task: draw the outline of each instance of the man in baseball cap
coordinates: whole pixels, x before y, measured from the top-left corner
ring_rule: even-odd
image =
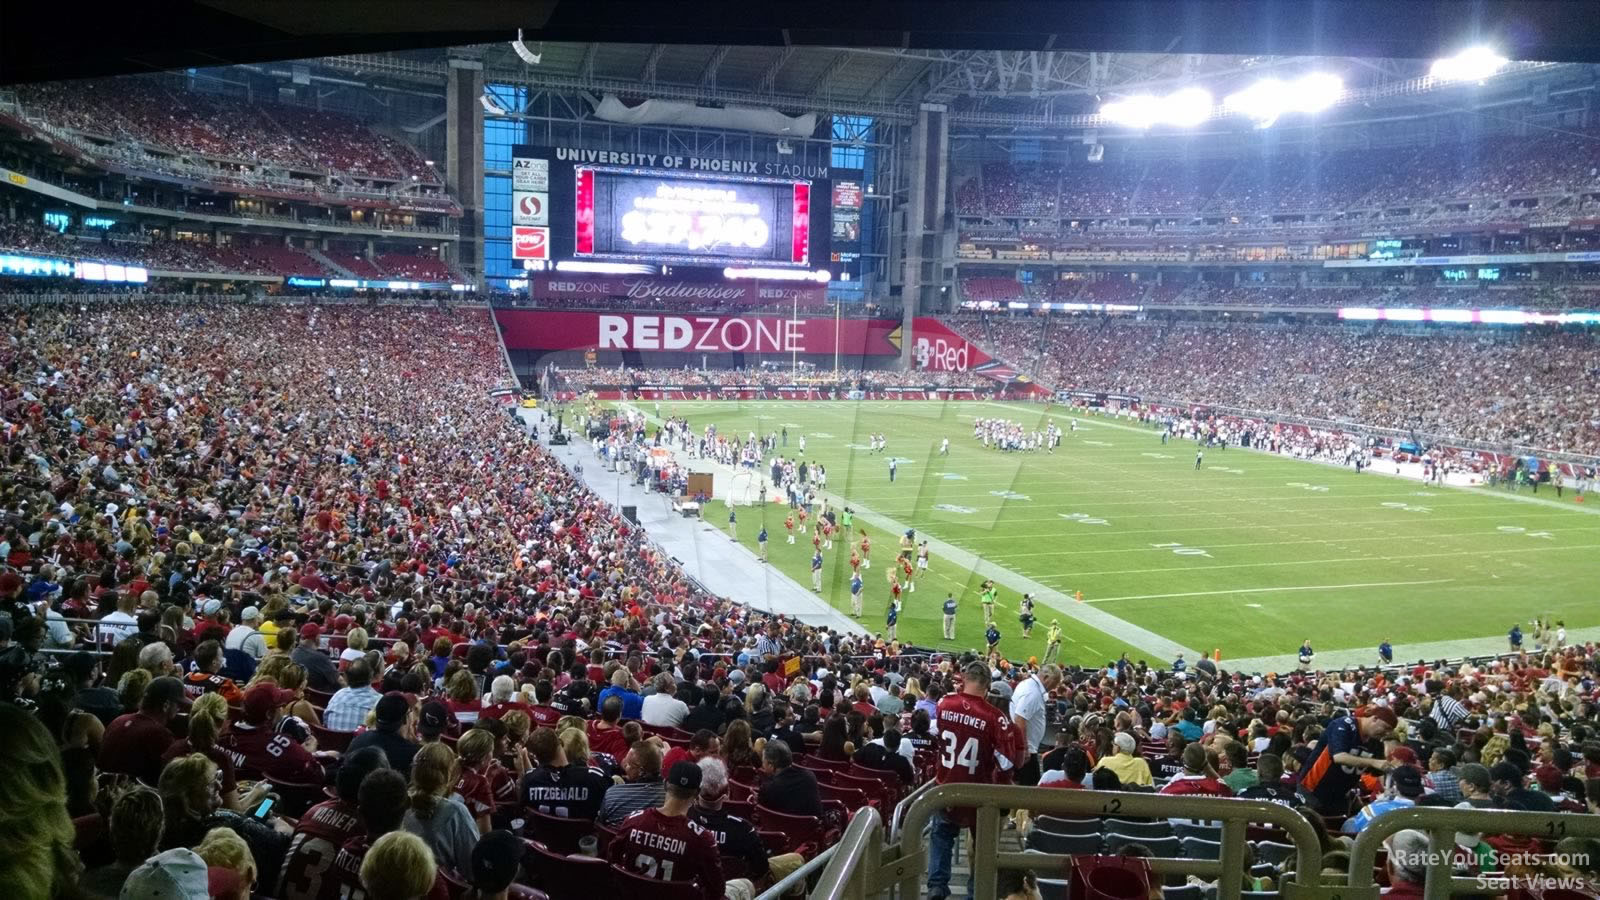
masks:
[[[338,670],[328,653],[321,646],[322,627],[314,623],[307,623],[300,628],[298,645],[291,655],[292,661],[302,666],[307,671],[307,685],[314,690],[332,694],[341,688]]]
[[[509,831],[503,830],[494,830],[485,835],[478,841],[471,854],[471,885],[481,896],[487,898],[504,897],[518,875],[525,847],[524,842]]]
[[[623,820],[618,837],[611,842],[608,855],[613,865],[621,866],[636,874],[675,881],[697,881],[705,898],[721,898],[728,892],[715,837],[690,823],[688,812],[698,796],[702,775],[698,764],[681,760],[667,772],[665,797],[661,806],[637,811]],[[746,880],[733,895],[744,896],[754,888]],[[639,867],[640,859],[651,859],[649,871]]]
[[[1382,741],[1399,724],[1395,712],[1390,707],[1368,707],[1355,715],[1342,716],[1331,720],[1299,775],[1297,790],[1309,806],[1320,811],[1335,811],[1344,804],[1347,792],[1358,784],[1361,768],[1384,773],[1396,764],[1382,756]]]
[[[152,857],[131,872],[122,887],[120,895],[121,900],[209,900],[213,897],[231,896],[239,887],[237,873],[227,868],[209,867],[203,859],[191,849],[175,848]]]
[[[385,753],[391,767],[409,776],[412,761],[420,746],[415,739],[415,696],[392,690],[381,697],[373,709],[377,726],[358,735],[352,741],[346,753],[352,753],[366,747],[377,747]]]
[[[289,735],[278,733],[277,726],[283,715],[283,708],[299,699],[296,692],[279,687],[269,679],[253,685],[244,693],[242,718],[219,741],[224,750],[244,758],[246,766],[281,781],[302,784],[321,784],[326,776],[323,768],[309,749]]]
[[[418,722],[418,731],[424,742],[436,741],[448,728],[453,717],[445,704],[437,700],[428,700],[422,704]]]

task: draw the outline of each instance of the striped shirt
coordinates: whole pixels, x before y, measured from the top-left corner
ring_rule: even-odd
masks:
[[[1440,729],[1447,732],[1453,731],[1458,724],[1467,718],[1468,712],[1464,705],[1457,700],[1447,694],[1441,693],[1435,699],[1434,705],[1430,716]]]

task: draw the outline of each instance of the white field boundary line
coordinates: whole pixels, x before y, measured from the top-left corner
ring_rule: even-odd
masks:
[[[1462,486],[1445,484],[1442,489],[1460,491],[1469,495],[1496,497],[1506,500],[1539,505],[1587,515],[1600,515],[1600,508],[1595,507],[1568,505],[1534,496],[1525,496],[1483,487]],[[1317,460],[1298,459],[1255,449],[1238,447],[1234,448],[1249,453],[1279,460],[1319,465],[1344,470],[1344,465]],[[1110,422],[1101,417],[1095,416],[1090,420],[1107,427],[1159,437],[1159,433],[1151,429]],[[1415,484],[1423,483],[1402,475],[1371,469],[1363,473],[1401,480]],[[997,401],[981,401],[988,405],[1011,409],[1016,409],[1012,405]]]
[[[1377,587],[1428,585],[1454,582],[1456,579],[1434,579],[1430,580],[1378,582],[1341,584],[1220,590],[1211,591],[1132,595],[1085,600],[1084,603],[1105,603],[1118,601],[1231,595],[1238,594],[1273,593],[1279,592]]]

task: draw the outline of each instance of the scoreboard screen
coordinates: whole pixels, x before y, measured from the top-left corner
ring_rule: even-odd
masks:
[[[751,177],[699,176],[678,172],[660,172],[645,169],[579,166],[574,168],[574,256],[591,258],[716,263],[737,262],[800,266],[810,264],[812,182]]]
[[[539,268],[573,260],[713,270],[717,278],[725,267],[833,268],[836,278],[844,269],[832,255],[832,216],[837,206],[830,166],[796,161],[732,159],[578,147],[515,145],[512,156],[510,208],[513,258]],[[845,186],[844,200],[859,196],[859,183]]]

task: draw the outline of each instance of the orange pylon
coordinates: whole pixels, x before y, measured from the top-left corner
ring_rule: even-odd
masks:
[[[1083,601],[1083,595],[1081,590],[1077,590],[1074,595],[1077,602],[1082,603]]]

